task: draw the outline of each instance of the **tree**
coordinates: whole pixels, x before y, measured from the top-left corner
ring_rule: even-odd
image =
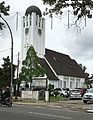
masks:
[[[3,71],[1,67],[0,70],[0,91],[1,89],[4,85],[5,81],[3,79]]]
[[[0,68],[0,88],[7,87],[5,86],[10,86],[11,84],[11,65],[10,60],[8,55],[7,58],[3,58],[4,62],[4,64],[2,64],[2,68]],[[13,79],[15,75],[15,71],[16,67],[17,66],[13,65]]]
[[[80,68],[83,70],[84,74],[86,70],[87,69],[85,65],[84,67],[82,64],[79,64]]]
[[[92,18],[91,10],[93,7],[93,1],[91,0],[42,0],[44,4],[49,5],[52,7],[50,8],[49,6],[49,10],[47,7],[46,10],[44,13],[44,15],[45,15],[49,14],[51,18],[54,12],[55,13],[57,14],[55,15],[62,15],[64,7],[65,8],[71,7],[69,8],[73,10],[73,15],[77,16],[77,20],[76,21],[82,18],[89,17],[87,18]]]
[[[25,59],[22,63],[23,66],[22,67],[21,71],[19,75],[20,80],[23,81],[21,80],[26,81],[32,83],[32,79],[35,77],[43,77],[45,73],[45,71],[41,66],[39,62],[39,60],[38,56],[37,56],[35,51],[33,47],[34,46],[30,46],[27,52],[26,58]],[[31,88],[31,83],[30,85],[30,90]]]
[[[8,10],[9,12],[10,6],[6,6],[5,8],[5,2],[4,1],[0,3],[0,16],[1,14],[8,15],[9,15]],[[0,22],[0,30],[3,30],[3,27],[6,25],[2,22]]]

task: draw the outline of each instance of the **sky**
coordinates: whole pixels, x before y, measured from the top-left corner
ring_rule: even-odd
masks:
[[[87,68],[86,72],[90,73],[88,74],[93,74],[93,69],[92,71],[93,63],[93,31],[92,33],[93,25],[93,17],[91,20],[87,19],[86,26],[85,26],[84,21],[83,19],[80,23],[80,26],[81,30],[79,29],[74,25],[70,26],[69,30],[68,27],[68,14],[67,10],[64,10],[64,13],[62,17],[54,16],[54,18],[52,21],[52,30],[51,27],[51,19],[47,16],[45,17],[46,23],[46,27],[45,32],[46,30],[45,37],[45,47],[52,50],[65,54],[69,55],[71,58],[76,60],[79,65],[80,63]],[[46,6],[43,5],[42,0],[4,0],[6,6],[9,5],[10,5],[10,16],[4,17],[7,21],[11,28],[13,35],[13,39],[14,45],[13,43],[14,51],[14,63],[17,64],[18,54],[18,52],[21,52],[21,19],[24,15],[27,8],[32,5],[35,5],[41,9],[42,13],[43,13],[46,7]],[[4,63],[3,62],[2,58],[5,57],[10,56],[11,54],[11,41],[10,34],[8,29],[4,29],[4,30],[0,32],[0,64]],[[75,18],[73,17],[72,13],[69,14],[70,20],[69,19],[70,25],[71,25]],[[18,13],[18,23],[17,20],[17,11]],[[1,0],[0,1],[1,3],[3,0]],[[18,24],[18,28],[17,26]]]

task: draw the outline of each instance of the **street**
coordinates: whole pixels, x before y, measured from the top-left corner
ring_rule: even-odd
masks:
[[[89,113],[78,111],[72,111],[66,108],[62,109],[63,108],[59,109],[59,108],[48,107],[28,105],[13,105],[13,107],[0,106],[0,120],[93,120],[93,113]]]

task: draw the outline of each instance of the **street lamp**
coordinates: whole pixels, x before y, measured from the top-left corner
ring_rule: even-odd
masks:
[[[0,13],[0,18],[5,22],[9,30],[11,37],[11,95],[12,97],[13,87],[13,37],[11,29],[9,25],[5,19],[1,16],[1,15]]]

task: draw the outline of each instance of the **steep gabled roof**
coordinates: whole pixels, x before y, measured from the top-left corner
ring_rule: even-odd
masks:
[[[59,80],[57,76],[56,78],[56,76],[51,69],[45,60],[46,59],[39,58],[40,62],[40,65],[45,69],[47,77],[49,78],[47,79],[54,80]]]
[[[45,49],[45,57],[48,61],[56,73],[58,75],[62,75],[76,77],[85,78],[85,74],[79,66],[76,61],[72,59],[67,55],[53,51],[54,50]]]

